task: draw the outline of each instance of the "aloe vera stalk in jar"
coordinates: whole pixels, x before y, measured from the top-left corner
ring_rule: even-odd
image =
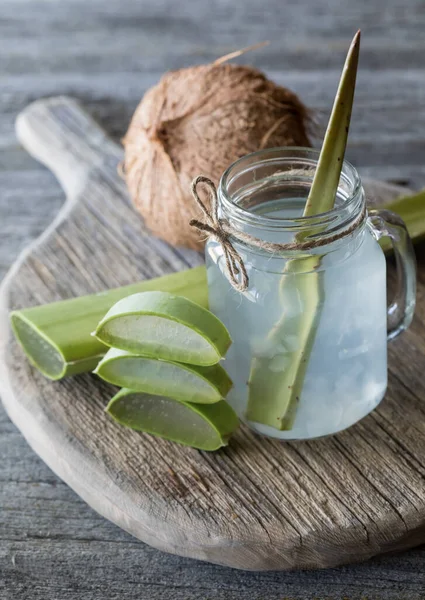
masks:
[[[248,385],[249,395],[246,416],[248,420],[260,423],[281,430],[291,429],[295,417],[297,405],[300,400],[305,376],[319,321],[324,292],[321,280],[322,276],[317,270],[320,265],[320,257],[313,254],[307,256],[288,260],[281,282],[280,296],[283,312],[282,317],[268,334],[268,346],[285,345],[285,340],[289,337],[297,340],[297,349],[287,352],[288,364],[281,370],[270,370],[271,355],[255,357],[252,362]],[[350,122],[356,79],[360,42],[360,31],[353,40],[348,53],[310,191],[306,203],[303,216],[308,217],[325,213],[334,207],[345,151]],[[285,294],[288,286],[296,286],[303,309],[298,318],[289,318],[285,313]],[[309,236],[307,231],[299,241]],[[296,274],[303,273],[302,277]]]

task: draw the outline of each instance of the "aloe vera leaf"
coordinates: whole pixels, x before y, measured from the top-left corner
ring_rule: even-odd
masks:
[[[313,256],[290,259],[286,264],[280,287],[280,296],[284,312],[281,318],[268,334],[268,346],[272,348],[285,343],[286,338],[295,336],[298,342],[295,350],[289,351],[285,354],[286,364],[280,369],[275,366],[279,359],[275,356],[253,357],[248,385],[249,392],[246,415],[247,419],[281,430],[288,430],[292,428],[303,387],[304,380],[320,319],[320,315],[324,302],[323,274],[316,272],[320,265],[320,256]],[[350,46],[344,66],[315,173],[304,211],[303,217],[314,216],[331,210],[334,206],[345,153],[353,103],[360,44],[360,32],[357,32]],[[303,309],[298,317],[290,319],[285,316],[285,296],[290,290],[290,286],[296,286]],[[309,236],[306,231],[299,239]]]
[[[216,364],[225,354],[231,343],[231,338],[224,324],[211,312],[186,298],[165,292],[152,291],[131,295],[117,302],[108,312],[98,325],[95,334],[98,339],[109,346],[160,359],[206,366]]]
[[[327,212],[334,207],[337,192],[344,158],[350,124],[356,81],[360,44],[360,31],[358,31],[352,41],[346,59],[322,147],[311,187],[305,207],[303,216],[313,216]]]
[[[213,451],[227,445],[230,438],[239,425],[239,420],[232,408],[223,400],[213,404],[195,404],[187,402],[180,402],[164,396],[156,396],[122,388],[111,400],[106,408],[106,412],[118,423],[132,429],[155,435],[181,444],[208,451]]]
[[[162,360],[134,354],[124,350],[111,348],[100,362],[94,372],[102,378],[110,383],[138,391],[156,395],[163,395],[177,400],[198,403],[214,403],[227,396],[232,386],[232,382],[223,367],[219,364],[208,366],[191,365]]]
[[[156,290],[171,292],[185,297],[206,308],[208,307],[208,293],[205,267],[202,266],[125,286],[100,293],[14,311],[10,315],[12,328],[16,337],[31,363],[47,377],[56,380],[68,376],[93,370],[108,348],[91,334],[107,311],[120,299],[137,292]]]
[[[413,242],[419,242],[425,239],[425,189],[415,194],[398,198],[379,207],[397,213],[403,220],[407,227],[410,236]],[[386,252],[392,248],[391,241],[387,238],[381,238],[380,243]]]

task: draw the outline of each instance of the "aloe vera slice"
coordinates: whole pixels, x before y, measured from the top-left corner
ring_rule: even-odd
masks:
[[[232,382],[223,367],[218,364],[206,367],[202,366],[185,364],[162,360],[134,354],[124,350],[111,348],[98,365],[94,372],[103,379],[116,385],[151,394],[169,396],[177,400],[198,403],[214,403],[224,398],[232,387]]]
[[[181,444],[208,451],[213,451],[227,445],[232,434],[238,427],[239,423],[238,418],[232,408],[223,400],[211,405],[194,404],[187,402],[180,402],[164,396],[160,396],[137,392],[127,389],[122,389],[111,400],[105,410],[117,422],[132,429],[155,435]]]
[[[223,357],[231,343],[231,338],[225,326],[214,314],[186,298],[169,293],[156,291],[133,294],[117,302],[108,312],[98,325],[95,334],[98,339],[109,346],[161,359],[206,366],[215,364]]]
[[[285,304],[285,287],[296,285],[304,310],[302,314],[295,319],[289,319],[284,313],[267,336],[269,344],[276,347],[279,343],[284,344],[287,336],[296,337],[298,341],[297,349],[287,354],[289,362],[283,370],[270,369],[270,357],[256,357],[252,360],[249,381],[249,394],[246,415],[247,419],[281,430],[288,430],[292,428],[319,322],[324,300],[324,292],[321,273],[316,271],[320,265],[320,256],[311,256],[288,260],[281,282],[280,293],[283,308]],[[333,208],[335,201],[346,147],[355,88],[360,42],[360,32],[357,32],[350,46],[344,66],[311,188],[306,204],[303,216],[307,217],[327,212]],[[306,272],[295,281],[291,275],[298,272]]]
[[[13,311],[10,316],[12,328],[16,337],[31,363],[47,377],[54,380],[58,380],[66,376],[92,371],[108,349],[105,345],[91,334],[107,311],[119,300],[136,292],[155,290],[172,292],[186,297],[204,307],[208,307],[208,295],[205,266],[182,271],[95,294]]]

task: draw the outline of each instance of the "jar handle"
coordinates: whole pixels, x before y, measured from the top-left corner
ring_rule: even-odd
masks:
[[[368,223],[376,240],[386,237],[390,238],[396,260],[397,276],[397,290],[393,302],[389,305],[387,315],[387,328],[388,340],[394,339],[410,325],[414,312],[416,300],[416,262],[412,242],[404,222],[397,214],[385,209],[370,209]]]

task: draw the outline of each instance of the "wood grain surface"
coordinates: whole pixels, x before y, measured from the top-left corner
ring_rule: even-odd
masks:
[[[84,101],[117,139],[123,133],[130,114],[142,93],[168,67],[201,62],[266,36],[273,42],[267,53],[250,60],[303,95],[305,101],[321,110],[330,106],[339,67],[339,57],[354,28],[361,24],[364,35],[362,69],[348,157],[367,175],[406,182],[417,188],[425,182],[423,115],[425,83],[422,58],[424,14],[422,2],[335,2],[292,2],[284,12],[276,1],[263,6],[249,1],[240,6],[224,2],[184,2],[177,7],[169,2],[48,2],[3,2],[1,28],[6,52],[2,52],[0,139],[1,226],[0,261],[4,272],[19,248],[43,230],[63,200],[62,192],[48,172],[38,167],[16,144],[13,131],[14,117],[31,99],[57,93],[72,93]],[[421,598],[424,586],[423,551],[418,550],[352,567],[316,573],[260,574],[243,573],[173,557],[141,545],[91,512],[31,453],[5,417],[1,420],[0,515],[0,588],[7,598],[65,598],[166,597],[171,591],[174,598]]]

